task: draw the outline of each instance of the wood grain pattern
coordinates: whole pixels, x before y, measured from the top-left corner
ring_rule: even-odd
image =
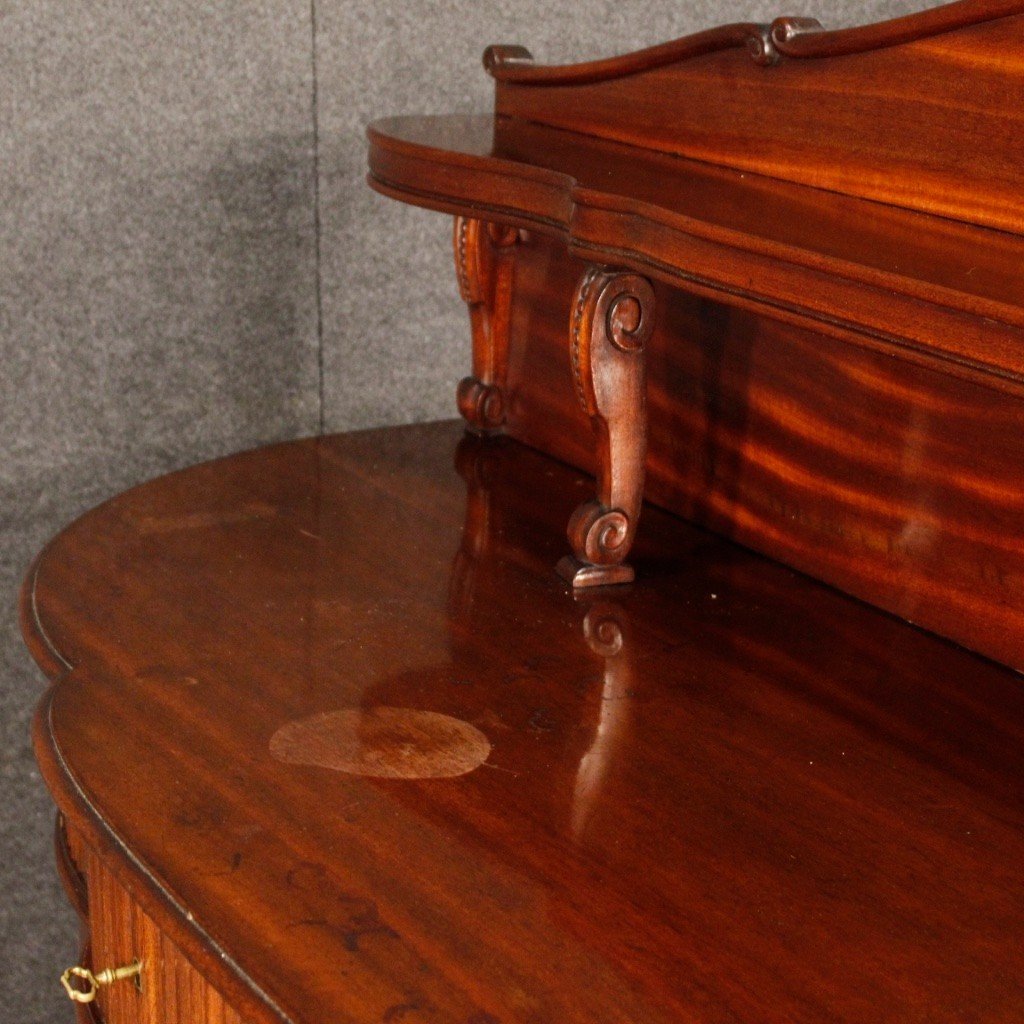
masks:
[[[624,264],[653,278],[836,336],[857,346],[1024,395],[1024,292],[1017,269],[1024,258],[1024,237],[693,161],[508,118],[455,117],[390,118],[370,126],[370,184],[384,194],[436,209],[496,220],[564,238],[571,254],[596,262]]]
[[[178,1021],[193,1024],[242,1024],[239,1016],[158,928],[97,858],[89,858],[91,958],[96,969],[141,960],[143,969],[139,988],[131,982],[117,983],[100,990],[96,1002],[100,1017],[107,1024],[165,1024]]]
[[[485,68],[498,81],[519,84],[572,85],[622,78],[722,50],[745,49],[754,62],[773,65],[782,57],[833,57],[890,48],[1021,12],[1020,0],[958,0],[935,8],[868,25],[827,32],[816,19],[782,16],[770,24],[740,23],[721,26],[628,54],[581,63],[562,65],[535,64],[529,51],[520,45],[497,45],[486,48],[483,60]]]
[[[579,274],[590,264],[619,266],[654,280],[661,317],[649,347],[648,494],[656,501],[869,601],[1024,671],[1019,424],[1024,413],[1024,214],[1018,186],[1024,71],[1019,55],[1024,19],[1020,3],[972,0],[887,23],[832,34],[793,19],[777,22],[769,35],[785,59],[760,67],[740,48],[756,26],[733,26],[624,57],[554,69],[534,65],[522,47],[491,51],[487,62],[498,81],[494,117],[396,118],[370,126],[370,183],[385,194],[433,208],[520,227],[509,359],[507,430],[514,436],[598,474],[585,423],[573,408],[565,327]]]
[[[237,1014],[153,922],[76,831],[59,820],[57,829],[58,861],[73,870],[76,881],[71,896],[83,919],[83,956],[81,962],[96,971],[140,960],[144,967],[138,984],[126,980],[100,989],[93,1004],[75,1004],[82,1024],[165,1024],[179,1021],[191,1024],[242,1024]],[[79,902],[78,896],[87,893],[86,902]]]
[[[658,325],[648,345],[648,450],[645,493],[652,500],[718,532],[1019,669],[1024,669],[1024,549],[1019,528],[1023,508],[1017,468],[1024,462],[1020,401],[986,388],[848,346],[831,338],[658,286]],[[566,259],[560,244],[535,235],[521,250],[509,377],[509,433],[590,472],[596,471],[587,420],[578,410],[564,336],[575,280],[586,264]]]
[[[648,211],[657,188],[663,203],[699,206],[712,226],[675,228],[669,216],[639,218],[629,205],[572,185],[575,177],[543,168],[552,202],[520,217],[531,238],[518,247],[509,372],[508,430],[515,436],[595,473],[589,426],[575,408],[566,329],[577,280],[590,260],[621,260],[676,288],[659,288],[657,305],[664,310],[648,348],[648,495],[655,501],[847,591],[1020,669],[1024,669],[1020,484],[1024,336],[1019,325],[1024,238],[805,189],[765,180],[739,182],[724,171],[644,162],[637,149],[621,150],[574,135],[516,125],[501,130],[524,161],[546,147],[550,163],[581,174],[602,167],[616,185],[630,183]],[[451,160],[486,161],[494,122],[392,122],[396,152],[407,154],[402,173],[423,177],[422,153],[451,140]],[[561,216],[557,190],[573,197],[562,231],[550,229],[544,218]]]
[[[68,832],[57,844],[62,877],[86,921],[93,965],[144,959],[143,987],[111,987],[81,1022],[241,1024],[561,1024],[1018,1023],[1024,1011],[1024,688],[1017,673],[754,554],[752,547],[1024,671],[1024,543],[1021,539],[1024,384],[1024,201],[1019,194],[1022,6],[1004,0],[969,0],[911,18],[836,34],[802,19],[726,27],[624,58],[548,70],[521,48],[490,50],[496,117],[393,119],[370,128],[370,184],[385,194],[456,214],[455,262],[473,331],[473,375],[458,393],[469,426],[435,424],[276,445],[174,474],[124,494],[72,524],[37,558],[20,609],[27,643],[53,684],[35,718],[36,756]],[[595,509],[587,470],[598,474],[598,518],[621,513],[625,528],[595,547],[578,511],[569,534],[590,571],[636,570],[635,586],[568,590],[552,570],[571,508]],[[651,499],[699,525],[648,506],[637,529],[643,474]]]
[[[1018,114],[1024,103],[1024,61],[1020,57],[1024,23],[1021,3],[971,3],[972,19],[944,19],[954,30],[897,33],[894,45],[863,49],[834,38],[820,47],[823,57],[831,50],[846,56],[819,60],[783,60],[774,66],[759,66],[740,50],[719,48],[632,73],[568,84],[513,79],[497,81],[496,114],[552,125],[743,170],[1011,231],[1024,230],[1024,204],[1017,183],[1022,154]],[[792,52],[813,50],[815,33],[804,31],[793,37]]]
[[[634,550],[639,583],[601,598],[573,598],[551,571],[566,514],[591,486],[587,477],[510,439],[460,439],[461,425],[439,424],[287,444],[199,467],[137,488],[85,517],[51,544],[26,587],[27,635],[44,665],[66,664],[36,723],[42,771],[65,815],[144,917],[191,962],[249,1022],[385,1021],[619,1024],[686,1020],[763,1022],[1016,1021],[1021,1007],[1024,697],[1018,676],[649,507]],[[351,706],[422,708],[473,723],[493,745],[486,765],[454,779],[372,779],[274,759],[269,742],[283,724]],[[174,981],[183,1008],[197,1005],[189,980]],[[394,536],[405,537],[416,558],[393,559]]]

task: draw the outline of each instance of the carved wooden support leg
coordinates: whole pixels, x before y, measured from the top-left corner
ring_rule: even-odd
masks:
[[[558,573],[576,588],[628,582],[634,578],[633,568],[623,562],[634,541],[642,500],[647,433],[644,348],[653,328],[654,296],[650,282],[635,273],[603,267],[590,267],[584,275],[576,292],[570,327],[571,357],[578,398],[592,420],[598,445],[598,499],[583,503],[571,516],[567,532],[575,556],[563,558],[558,565]]]
[[[473,354],[473,374],[460,382],[457,392],[458,409],[472,431],[483,434],[500,431],[506,417],[507,397],[505,392],[507,373],[509,323],[514,265],[514,247],[518,237],[518,229],[460,216],[456,218],[454,228],[454,249],[460,292],[469,309],[471,322]]]

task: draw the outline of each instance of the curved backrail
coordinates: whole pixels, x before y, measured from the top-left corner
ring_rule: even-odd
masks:
[[[1023,0],[958,0],[958,2],[873,24],[846,29],[826,30],[815,19],[782,17],[767,25],[752,23],[734,23],[707,30],[624,55],[582,63],[562,65],[535,65],[528,51],[516,46],[490,46],[484,53],[484,67],[497,81],[525,85],[566,85],[594,83],[628,76],[726,49],[746,48],[755,62],[764,65],[776,64],[781,58],[817,58],[847,55],[890,47],[1024,12]]]
[[[770,37],[770,26],[753,23],[734,23],[703,31],[626,55],[569,65],[535,65],[528,51],[519,46],[490,46],[484,51],[483,61],[485,68],[496,80],[520,84],[585,84],[642,72],[725,49],[747,47],[753,57],[761,63],[770,63],[777,58]]]

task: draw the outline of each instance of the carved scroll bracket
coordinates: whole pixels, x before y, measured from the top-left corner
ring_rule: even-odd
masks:
[[[624,561],[634,540],[642,502],[647,431],[645,375],[645,346],[653,328],[654,294],[650,281],[634,273],[605,267],[589,267],[576,291],[570,326],[570,349],[577,394],[583,408],[590,416],[598,446],[598,497],[579,506],[570,519],[567,533],[575,555],[559,561],[558,573],[576,588],[630,582],[635,571]]]
[[[508,356],[508,340],[514,266],[514,247],[518,239],[518,229],[459,216],[455,220],[453,243],[460,292],[469,309],[472,330],[473,374],[460,382],[457,392],[457,404],[470,429],[477,433],[486,434],[499,431],[504,423],[507,411],[506,385]]]

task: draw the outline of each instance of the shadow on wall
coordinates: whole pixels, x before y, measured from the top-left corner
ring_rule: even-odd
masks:
[[[194,230],[183,224],[182,239],[193,236],[196,241],[170,253],[151,248],[146,269],[158,304],[185,317],[179,332],[172,322],[161,353],[159,336],[149,340],[168,391],[180,382],[182,393],[168,398],[169,420],[176,421],[174,400],[187,402],[196,418],[195,441],[225,448],[294,436],[315,429],[318,416],[315,241],[312,141],[308,136],[274,136],[232,143],[197,184],[191,197]]]
[[[1,340],[12,367],[12,404],[5,415],[6,457],[0,471],[0,518],[58,515],[55,502],[75,511],[149,476],[214,455],[316,431],[319,417],[312,139],[306,134],[236,141],[206,166],[140,176],[110,166],[80,202],[62,202],[20,217],[30,227],[21,240],[25,259],[1,289],[13,310],[14,333]]]
[[[226,337],[223,348],[214,350],[233,356],[223,363],[223,400],[231,404],[237,424],[255,436],[285,437],[313,426],[299,421],[317,402],[316,357],[316,274],[312,142],[310,138],[269,137],[252,144],[232,146],[204,181],[211,209],[220,215],[203,227],[215,275],[216,292],[211,308],[211,326],[218,326]]]

